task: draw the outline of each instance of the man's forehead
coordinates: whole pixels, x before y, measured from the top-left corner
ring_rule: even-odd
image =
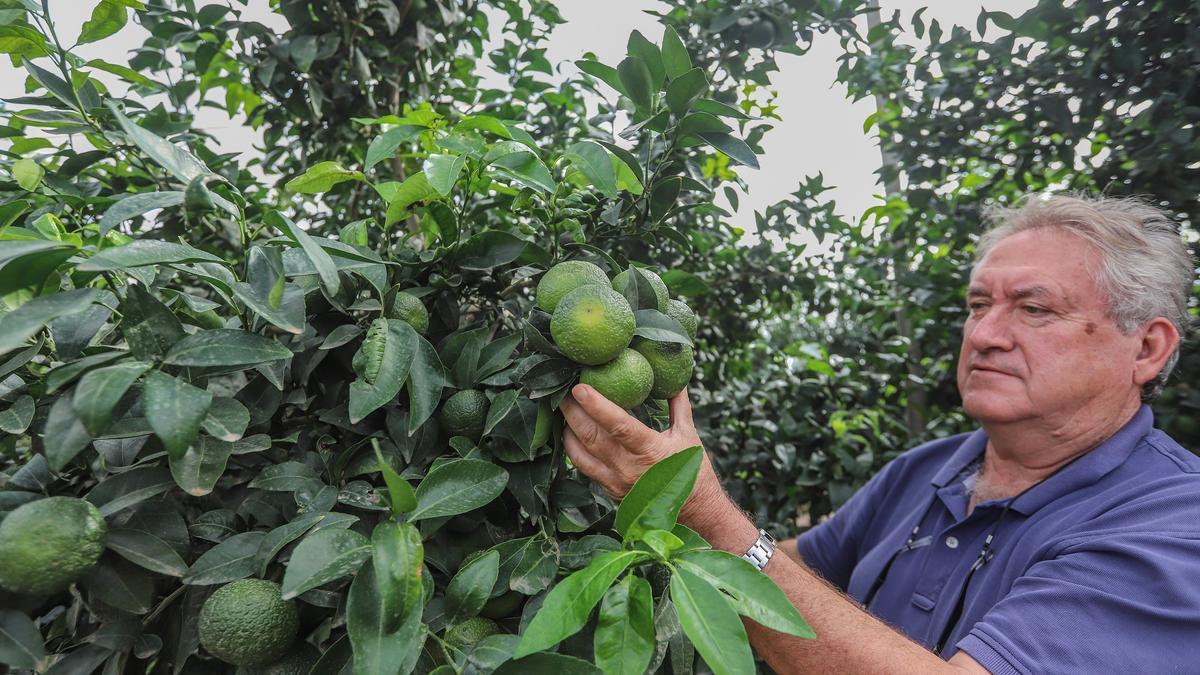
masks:
[[[1028,298],[1038,299],[1045,298],[1066,299],[1067,295],[1058,288],[1037,283],[1013,284],[998,283],[989,285],[986,281],[982,283],[973,280],[967,290],[968,297],[989,297],[997,293],[1017,299]]]

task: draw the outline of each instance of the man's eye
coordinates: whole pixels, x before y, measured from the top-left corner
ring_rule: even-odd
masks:
[[[978,302],[973,302],[968,304],[968,307],[971,312],[976,312],[980,311],[986,307],[986,303]]]
[[[1049,311],[1045,309],[1037,306],[1027,305],[1023,308],[1029,315],[1039,315],[1044,314]]]

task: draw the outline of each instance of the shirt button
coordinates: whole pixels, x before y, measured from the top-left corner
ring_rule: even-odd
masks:
[[[945,540],[946,546],[951,549],[955,549],[959,546],[959,542],[956,537],[952,536],[948,536]]]

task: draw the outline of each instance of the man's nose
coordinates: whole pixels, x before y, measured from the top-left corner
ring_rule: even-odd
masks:
[[[1006,351],[1011,350],[1014,345],[1013,334],[1011,328],[1011,316],[1000,307],[993,307],[979,316],[967,321],[964,338],[972,349],[979,352],[984,352],[992,349]]]

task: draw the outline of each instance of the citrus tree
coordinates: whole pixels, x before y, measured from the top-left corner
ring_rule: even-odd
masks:
[[[681,250],[701,244],[675,225],[695,213],[712,212],[713,184],[724,180],[701,164],[757,161],[740,133],[748,111],[711,97],[709,78],[672,28],[657,43],[635,33],[626,58],[614,67],[584,58],[587,86],[612,91],[631,124],[620,139],[589,124],[560,128],[548,147],[520,115],[486,114],[417,99],[356,120],[364,150],[309,163],[280,188],[263,184],[232,157],[215,152],[187,114],[141,103],[138,93],[188,94],[142,73],[162,65],[149,56],[132,67],[79,58],[59,37],[48,5],[19,0],[0,4],[0,49],[25,71],[29,93],[4,107],[0,194],[0,447],[3,475],[0,491],[0,661],[18,669],[66,671],[419,672],[692,672],[697,653],[714,673],[745,673],[755,668],[741,617],[794,635],[813,634],[779,589],[745,560],[715,550],[675,520],[700,468],[700,449],[688,449],[653,467],[618,506],[563,459],[558,404],[575,381],[588,381],[653,425],[665,421],[662,401],[691,377],[697,317],[674,296],[698,283],[695,274],[639,257],[643,241],[668,241]],[[155,19],[150,56],[187,44],[186,62],[199,69],[202,44],[229,29],[218,7],[196,13],[128,0],[102,0],[77,42],[103,40],[124,25],[130,7]],[[290,208],[295,201],[361,193],[354,219]],[[95,74],[109,72],[131,84],[130,94],[117,98]],[[224,83],[230,100],[256,106],[254,90]],[[205,63],[221,63],[219,45]]]

